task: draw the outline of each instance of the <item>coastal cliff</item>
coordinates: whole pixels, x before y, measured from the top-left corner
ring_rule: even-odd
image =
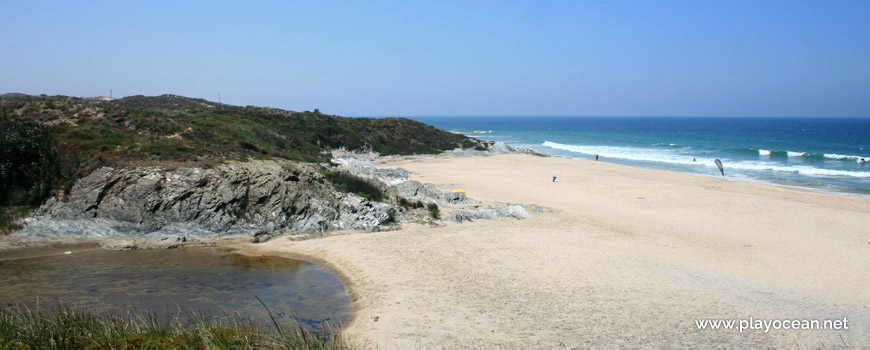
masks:
[[[1,207],[28,203],[34,208],[26,218],[18,218],[16,237],[57,239],[71,237],[104,239],[133,238],[111,247],[125,249],[180,246],[192,238],[239,236],[261,242],[280,235],[316,235],[343,229],[374,231],[407,223],[435,224],[446,221],[461,222],[477,219],[524,218],[543,208],[478,202],[457,193],[445,193],[432,185],[407,180],[409,173],[401,169],[379,169],[371,166],[374,158],[384,155],[433,154],[447,151],[450,157],[516,152],[535,153],[531,150],[484,142],[405,119],[344,118],[315,112],[295,112],[269,108],[229,106],[171,95],[155,97],[135,96],[118,100],[36,96],[0,94],[2,121],[10,126],[4,134],[4,186]]]
[[[292,233],[296,234],[319,233],[343,229],[371,230],[389,217],[386,212],[392,205],[337,191],[324,178],[315,165],[285,161],[260,160],[247,162],[231,162],[209,169],[187,167],[175,169],[152,167],[127,169],[101,168],[76,183],[69,195],[61,200],[51,199],[40,210],[37,217],[29,220],[25,229],[17,235],[43,237],[73,235],[96,237],[136,235],[152,235],[159,238],[180,237],[195,234],[208,236],[238,234],[256,236]]]

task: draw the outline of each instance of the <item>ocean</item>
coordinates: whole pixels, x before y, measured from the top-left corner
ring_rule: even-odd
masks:
[[[584,159],[594,159],[597,155],[601,161],[645,168],[660,169],[707,176],[722,177],[713,160],[720,159],[723,165],[725,179],[760,182],[799,187],[819,191],[863,195],[870,195],[870,118],[780,118],[718,117],[495,117],[409,117],[438,128],[488,141],[503,141],[516,146],[525,146],[556,155]]]

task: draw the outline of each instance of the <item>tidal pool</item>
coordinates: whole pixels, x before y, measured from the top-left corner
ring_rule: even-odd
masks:
[[[285,258],[243,255],[216,248],[182,248],[162,250],[111,251],[93,247],[78,246],[46,249],[30,249],[0,252],[0,305],[50,308],[58,302],[78,308],[105,310],[116,313],[151,311],[161,318],[183,317],[190,311],[218,317],[237,313],[260,322],[268,320],[268,314],[256,295],[280,318],[292,318],[322,337],[334,333],[347,319],[351,310],[350,302],[342,284],[334,275],[315,264]],[[65,254],[67,248],[73,253]]]

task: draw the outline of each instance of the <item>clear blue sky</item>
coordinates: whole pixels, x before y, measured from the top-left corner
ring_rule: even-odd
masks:
[[[116,96],[174,94],[217,100],[220,92],[225,103],[302,110],[318,108],[325,113],[344,115],[592,115],[795,116],[870,116],[870,1],[397,1],[231,1],[0,1],[0,92],[84,96],[108,95],[111,88]]]

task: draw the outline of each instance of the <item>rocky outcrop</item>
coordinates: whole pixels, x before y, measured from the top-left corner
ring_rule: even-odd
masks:
[[[348,152],[342,150],[333,152],[333,157],[331,161],[339,170],[345,171],[355,175],[383,181],[389,184],[393,184],[401,182],[407,179],[412,174],[401,168],[377,168],[370,166],[379,163],[375,159],[380,155],[376,153],[372,153],[364,154]]]
[[[459,223],[466,221],[472,221],[478,219],[489,219],[508,218],[521,219],[530,218],[531,216],[522,205],[507,205],[509,206],[487,207],[472,211],[466,210],[461,210],[457,211],[447,218],[447,220]]]
[[[397,184],[390,187],[390,191],[403,198],[414,200],[418,200],[425,204],[432,204],[430,203],[438,204],[441,202],[443,193],[432,184],[424,184],[417,181],[409,180]]]
[[[394,229],[405,223],[430,224],[446,221],[461,222],[482,219],[523,219],[531,216],[528,212],[546,212],[551,210],[535,206],[474,200],[462,192],[443,192],[437,186],[407,179],[413,174],[401,168],[375,168],[377,154],[346,154],[335,157],[332,162],[321,165],[271,160],[253,160],[246,162],[230,162],[211,168],[184,167],[180,168],[148,167],[118,169],[104,166],[78,181],[63,199],[52,198],[32,217],[25,219],[25,227],[14,235],[23,238],[97,238],[100,244],[112,249],[168,248],[240,235],[261,243],[277,235],[316,235],[332,231],[348,229],[375,231],[388,226]],[[372,201],[354,194],[338,192],[321,171],[327,168],[332,172],[344,172],[368,179],[386,192],[386,200]]]
[[[373,202],[355,195],[337,192],[322,176],[315,165],[269,160],[232,162],[209,169],[197,168],[172,169],[156,167],[126,169],[102,168],[78,181],[64,201],[51,200],[40,209],[41,215],[28,219],[26,228],[16,234],[24,236],[64,236],[73,235],[106,237],[122,235],[197,236],[243,234],[260,237],[264,235],[318,233],[344,229],[372,230],[389,218],[387,211],[394,206],[384,202]]]
[[[497,141],[492,144],[489,148],[490,152],[495,154],[516,153],[521,153],[544,157],[550,157],[551,155],[547,153],[538,151],[529,147],[513,146],[501,141]]]
[[[469,149],[457,148],[453,150],[444,152],[440,156],[472,157],[473,156],[489,156],[498,154],[519,153],[545,157],[550,157],[551,155],[547,153],[538,151],[529,147],[513,146],[501,141],[488,143],[488,149],[486,150]]]
[[[482,219],[523,219],[531,217],[530,212],[543,213],[554,212],[550,209],[534,205],[519,205],[501,202],[479,201],[468,197],[464,191],[451,191],[443,192],[435,185],[406,179],[413,174],[401,168],[376,168],[372,166],[378,163],[377,156],[342,152],[333,154],[332,163],[337,164],[338,168],[349,173],[385,183],[390,196],[397,199],[401,198],[413,204],[418,202],[424,205],[436,204],[440,213],[439,219],[458,223]],[[435,222],[426,209],[414,206],[407,208],[397,208],[396,222]],[[462,152],[480,153],[479,155],[490,155],[497,151],[530,153],[531,149],[510,146],[502,142],[496,142],[495,150],[491,147],[489,151],[466,150]],[[465,156],[457,154],[458,150],[453,152],[446,152],[441,155]],[[420,156],[411,156],[405,158],[416,159]],[[441,187],[454,188],[452,186],[445,185]],[[398,160],[393,156],[390,160]]]

